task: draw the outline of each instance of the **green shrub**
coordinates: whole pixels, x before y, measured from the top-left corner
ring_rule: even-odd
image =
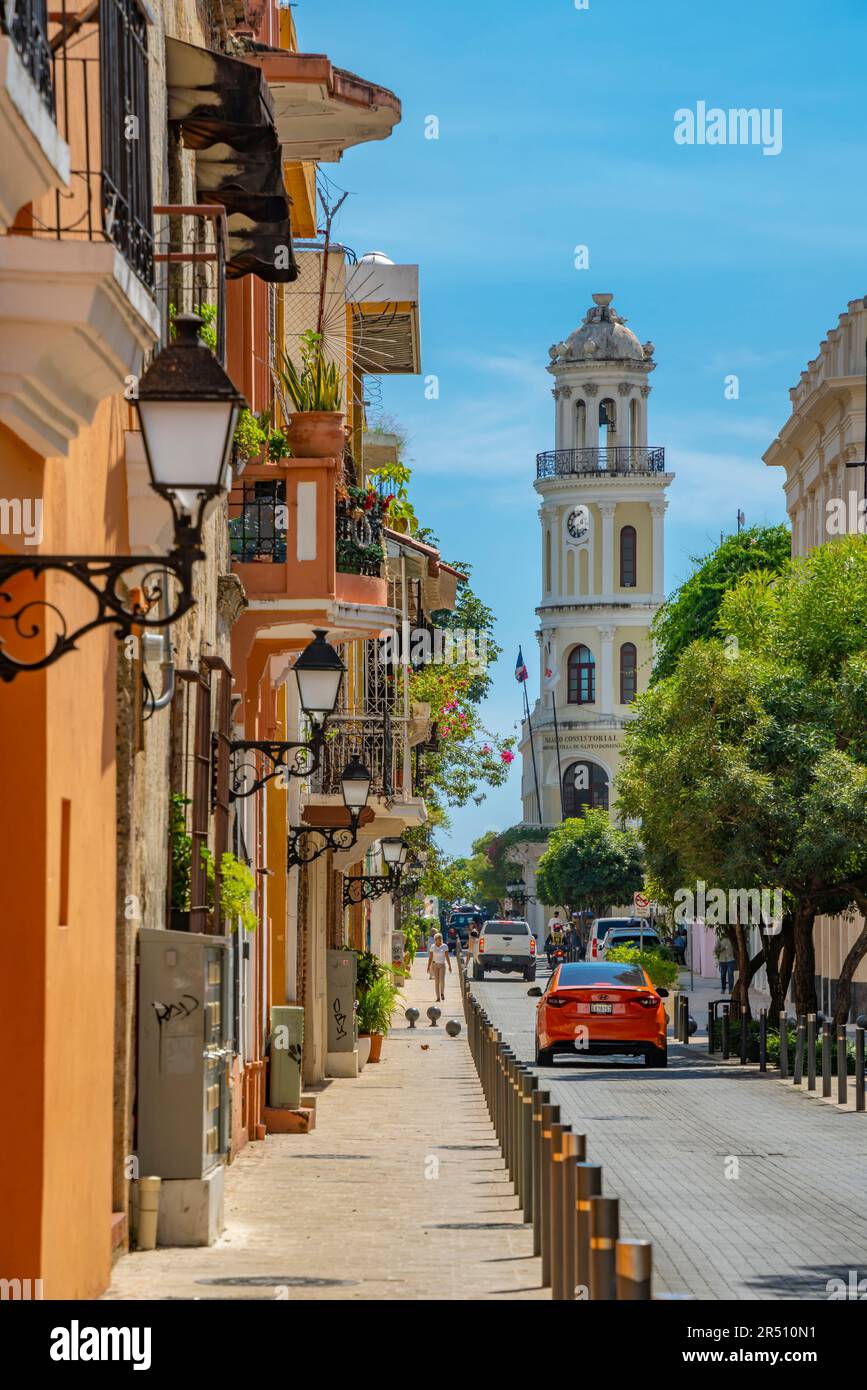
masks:
[[[383,975],[372,982],[359,996],[356,1015],[359,1032],[386,1035],[390,1030],[392,1013],[399,995],[398,989],[387,976]]]
[[[646,950],[642,952],[635,947],[614,947],[606,953],[605,960],[615,962],[641,965],[647,972],[654,986],[668,988],[677,988],[680,978],[680,966],[666,954],[656,951]]]

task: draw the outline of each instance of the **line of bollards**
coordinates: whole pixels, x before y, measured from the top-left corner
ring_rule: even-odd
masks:
[[[489,1113],[525,1223],[533,1225],[533,1253],[541,1257],[543,1287],[549,1287],[554,1301],[607,1300],[652,1300],[652,1247],[649,1241],[620,1239],[618,1198],[602,1195],[602,1165],[587,1160],[587,1139],[561,1120],[561,1111],[535,1073],[515,1056],[478,1000],[461,981],[469,1046]]]

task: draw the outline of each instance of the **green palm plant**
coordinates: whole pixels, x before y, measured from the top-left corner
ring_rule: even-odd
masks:
[[[340,412],[342,402],[342,382],[339,363],[326,361],[322,346],[322,335],[311,330],[301,335],[301,365],[299,369],[283,349],[281,356],[281,364],[277,369],[277,376],[295,412],[299,413],[315,411],[330,412]]]
[[[386,975],[375,980],[359,996],[357,1007],[357,1021],[359,1033],[380,1034],[385,1035],[390,1031],[392,1014],[397,1000],[400,996],[398,989]]]

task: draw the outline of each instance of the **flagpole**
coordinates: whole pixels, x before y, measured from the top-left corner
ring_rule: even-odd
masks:
[[[526,686],[527,683],[525,679],[522,683],[526,716],[528,725],[531,747],[535,790],[540,827],[543,823],[542,810],[539,789],[535,745]]]
[[[559,734],[556,704],[556,694],[552,688],[552,699],[555,741],[557,760],[559,789],[561,813],[561,820],[565,820],[563,789],[563,779],[561,761],[561,754],[559,740]]]

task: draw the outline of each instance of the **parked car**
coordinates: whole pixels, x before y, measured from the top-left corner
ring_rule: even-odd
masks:
[[[492,919],[485,923],[477,936],[472,939],[473,979],[482,980],[487,972],[507,973],[514,972],[522,973],[525,980],[532,981],[536,975],[536,941],[526,920],[517,919]]]
[[[544,991],[538,986],[528,992],[539,999],[536,1009],[535,1040],[535,1062],[541,1066],[551,1065],[556,1053],[643,1056],[647,1067],[667,1067],[667,1023],[664,1002],[669,993],[665,988],[655,989],[644,967],[627,963],[585,962],[563,964],[553,972]]]
[[[639,919],[631,917],[611,917],[609,918],[597,918],[591,925],[586,948],[586,960],[598,959],[599,949],[608,931],[615,927],[633,927],[641,925]]]
[[[630,947],[648,950],[657,950],[661,948],[662,942],[656,930],[648,924],[638,923],[632,926],[610,927],[599,948],[598,959],[604,959],[613,947]]]
[[[465,906],[453,911],[449,919],[447,931],[447,943],[452,953],[454,953],[458,940],[464,949],[468,948],[469,936],[472,928],[481,929],[483,922],[483,915],[480,909],[472,906]]]

